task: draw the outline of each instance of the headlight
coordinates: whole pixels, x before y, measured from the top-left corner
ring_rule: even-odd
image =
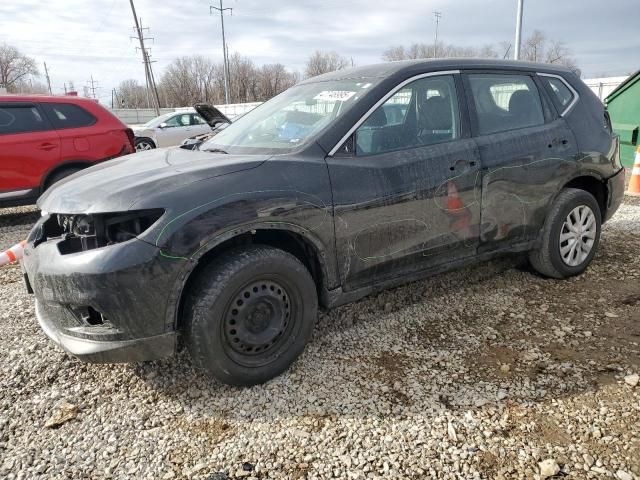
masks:
[[[124,242],[140,235],[154,224],[164,213],[164,209],[150,209],[116,213],[108,213],[85,215],[72,215],[64,214],[52,215],[44,224],[41,239],[39,243],[53,239],[63,239],[58,245],[61,254],[75,253]]]

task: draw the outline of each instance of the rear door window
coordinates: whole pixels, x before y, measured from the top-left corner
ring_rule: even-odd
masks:
[[[10,134],[43,131],[48,129],[48,124],[38,109],[35,105],[9,105],[5,104],[0,106],[0,135],[5,134]]]
[[[55,129],[61,129],[85,127],[95,124],[96,118],[91,114],[77,105],[64,103],[42,103],[41,105],[53,125]]]
[[[483,135],[545,124],[542,104],[539,93],[532,78],[526,75],[492,74],[470,74],[468,77],[475,108],[478,134]]]

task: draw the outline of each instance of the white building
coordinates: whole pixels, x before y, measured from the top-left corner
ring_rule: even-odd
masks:
[[[593,92],[598,96],[600,100],[604,102],[605,98],[619,85],[629,77],[627,76],[620,76],[616,77],[608,77],[588,79],[584,79],[585,84],[590,87]]]

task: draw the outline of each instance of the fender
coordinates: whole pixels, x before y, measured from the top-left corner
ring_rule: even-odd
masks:
[[[339,280],[335,266],[335,254],[333,246],[324,245],[316,234],[301,226],[291,223],[279,221],[265,221],[242,225],[221,233],[219,232],[200,242],[202,246],[187,258],[180,257],[184,262],[177,275],[173,287],[170,291],[166,310],[167,314],[166,323],[168,329],[175,329],[179,321],[180,305],[188,280],[200,263],[200,260],[217,247],[230,240],[246,234],[253,234],[259,230],[267,230],[282,231],[294,234],[305,240],[315,251],[322,273],[322,290],[326,291],[335,287]],[[327,258],[328,251],[334,258]],[[164,256],[171,257],[165,252]]]

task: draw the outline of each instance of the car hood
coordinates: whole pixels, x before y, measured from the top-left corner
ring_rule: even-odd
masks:
[[[208,104],[197,104],[193,107],[201,117],[208,123],[211,128],[215,128],[222,123],[231,123],[231,120],[227,117],[219,110],[213,106]]]
[[[248,156],[220,154],[174,148],[169,148],[141,152],[105,162],[81,171],[62,180],[39,198],[37,204],[44,212],[73,214],[124,211],[136,204],[144,204],[148,201],[156,201],[164,192],[178,188],[193,182],[255,168],[268,159],[270,155],[252,155]],[[157,203],[154,207],[165,207]]]

